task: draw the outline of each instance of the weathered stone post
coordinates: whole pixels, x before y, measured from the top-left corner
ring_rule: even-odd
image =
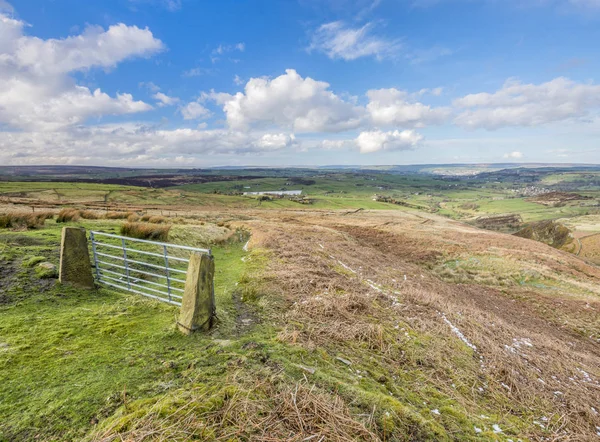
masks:
[[[184,334],[188,335],[197,330],[208,330],[212,327],[214,318],[215,307],[213,277],[214,279],[214,261],[212,256],[206,254],[192,253],[190,257],[182,303],[179,319],[177,323],[179,330]]]
[[[81,288],[88,289],[94,288],[94,282],[92,273],[85,229],[74,227],[64,227],[62,233],[60,255],[59,282],[76,286]]]

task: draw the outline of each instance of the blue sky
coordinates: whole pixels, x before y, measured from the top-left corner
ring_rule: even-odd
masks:
[[[600,99],[598,43],[600,39],[600,0],[283,0],[279,1],[113,0],[86,2],[71,0],[0,0],[0,164],[82,164],[175,167],[202,167],[216,165],[289,165],[513,162],[555,162],[600,163]]]

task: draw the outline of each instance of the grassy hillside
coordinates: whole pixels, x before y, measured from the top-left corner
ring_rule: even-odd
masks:
[[[52,219],[31,230],[18,223],[0,232],[0,440],[180,441],[195,440],[255,441],[564,440],[595,440],[600,430],[600,270],[594,265],[599,255],[598,191],[594,176],[540,173],[534,170],[523,176],[502,173],[460,179],[386,173],[302,173],[292,181],[282,170],[266,178],[213,182],[162,189],[87,183],[0,182],[0,213],[44,214],[67,206],[89,211],[91,218],[68,224],[117,233],[124,220],[102,219],[113,210],[163,216],[170,227],[169,242],[212,248],[216,259],[217,326],[210,332],[184,337],[175,328],[177,308],[104,287],[88,292],[60,286],[52,275],[41,273],[36,265],[43,260],[57,264],[61,224]],[[478,217],[508,213],[521,215],[525,222],[551,219],[568,228],[573,254],[531,240],[475,227]],[[569,185],[586,180],[585,198],[549,204],[535,198],[542,186]],[[303,204],[286,198],[263,201],[233,192],[300,188],[313,204]],[[402,204],[372,201],[375,193]],[[501,231],[511,233],[517,229],[500,226]]]
[[[3,357],[0,373],[0,440],[166,440],[337,440],[538,440],[543,437],[592,438],[596,432],[600,358],[599,269],[542,244],[501,234],[482,231],[435,216],[389,211],[323,217],[318,211],[294,217],[291,212],[258,210],[230,222],[230,231],[242,227],[253,232],[247,253],[236,239],[213,246],[217,264],[216,289],[219,323],[211,333],[184,337],[175,330],[176,309],[130,294],[107,290],[82,292],[57,285],[52,279],[39,279],[27,264],[34,255],[56,262],[60,226],[50,219],[40,231],[2,231],[2,294],[0,336]],[[202,224],[189,220],[172,228],[172,241],[200,245],[217,240],[208,233],[217,231],[208,219]],[[120,221],[84,221],[83,227],[115,231]]]

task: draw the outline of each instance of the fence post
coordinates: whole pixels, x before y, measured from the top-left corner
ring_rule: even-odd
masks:
[[[214,277],[214,261],[212,256],[206,254],[192,253],[190,259],[186,277],[186,282],[182,302],[179,319],[177,323],[179,330],[184,334],[188,335],[197,330],[209,330],[213,324],[215,307],[213,279]]]
[[[94,283],[91,266],[85,229],[74,227],[63,227],[61,240],[59,278],[60,283],[70,284],[81,288],[90,289],[94,288]]]

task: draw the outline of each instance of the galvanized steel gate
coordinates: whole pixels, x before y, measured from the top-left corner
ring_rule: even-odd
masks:
[[[189,259],[189,254],[194,252],[199,253],[211,254],[211,250],[138,239],[95,231],[91,231],[90,235],[97,282],[113,287],[129,291],[175,305],[180,306],[185,285],[185,276]],[[116,252],[109,253],[112,249]]]

